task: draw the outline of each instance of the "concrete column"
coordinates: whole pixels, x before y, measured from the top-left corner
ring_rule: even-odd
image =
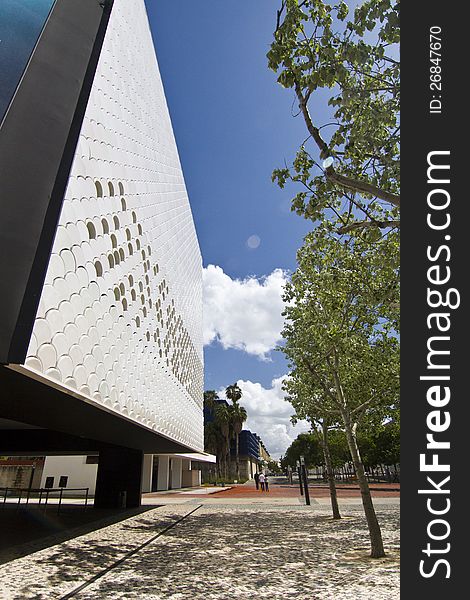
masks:
[[[158,466],[157,491],[164,491],[169,489],[169,456],[158,455]]]
[[[193,487],[193,479],[192,477],[193,473],[191,469],[191,459],[182,459],[182,474],[181,487]]]
[[[141,496],[142,474],[143,455],[142,451],[118,446],[111,446],[105,449],[100,450],[94,504],[95,508],[118,508],[122,506],[124,493],[126,498],[125,508],[137,507],[141,505]]]
[[[192,470],[192,475],[193,473],[192,480],[192,486],[200,486],[201,484],[201,471],[199,470]]]
[[[182,458],[172,458],[171,481],[171,489],[180,489],[182,486]]]
[[[145,454],[143,462],[142,488],[143,493],[151,492],[152,490],[153,463],[153,454]]]

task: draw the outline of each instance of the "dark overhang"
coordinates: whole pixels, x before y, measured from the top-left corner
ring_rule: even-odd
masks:
[[[140,450],[148,454],[193,452],[198,450],[177,442],[113,411],[85,399],[79,395],[75,396],[59,388],[28,376],[23,372],[0,365],[0,454],[18,453],[47,454],[76,454],[92,452],[108,445],[116,445]],[[12,426],[1,430],[1,419],[5,419],[33,427],[36,429],[29,429]]]

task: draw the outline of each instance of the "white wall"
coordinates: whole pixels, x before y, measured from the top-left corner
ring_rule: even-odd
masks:
[[[57,385],[89,401],[105,407],[198,451],[203,450],[202,261],[143,0],[115,0],[82,128],[25,365],[27,369],[40,373]]]
[[[54,488],[58,487],[60,476],[68,476],[67,488],[89,488],[89,494],[93,495],[95,491],[97,468],[98,464],[86,464],[86,456],[50,456],[46,458],[41,480],[41,487],[45,486],[46,478],[50,476],[54,477]]]
[[[178,489],[182,487],[182,458],[170,457],[171,470],[170,471],[170,481],[171,489]]]
[[[145,454],[143,459],[142,478],[142,493],[152,492],[153,468],[153,463],[154,457],[151,455]]]
[[[169,489],[170,477],[170,457],[167,455],[158,455],[158,468],[157,487],[157,491],[164,491]]]

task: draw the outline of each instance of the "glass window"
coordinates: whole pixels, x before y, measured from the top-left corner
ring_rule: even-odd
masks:
[[[1,0],[0,6],[0,122],[2,119],[14,94],[51,9],[56,0]]]

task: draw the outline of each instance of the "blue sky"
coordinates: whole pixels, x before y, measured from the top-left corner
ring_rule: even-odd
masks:
[[[205,264],[217,264],[233,277],[266,274],[279,267],[291,268],[295,266],[295,251],[309,226],[303,219],[290,213],[288,195],[270,182],[271,171],[290,158],[305,136],[305,126],[300,120],[291,118],[293,95],[276,84],[274,73],[268,70],[266,56],[274,28],[276,2],[265,0],[238,2],[228,1],[148,0],[147,5],[158,58]],[[262,238],[257,251],[250,251],[244,244],[252,233]]]
[[[49,13],[54,0],[1,0],[0,5],[0,63],[2,67],[0,74],[0,122],[3,117],[25,67]]]
[[[303,120],[293,117],[296,107],[292,91],[285,90],[277,84],[275,74],[268,70],[266,56],[274,30],[278,3],[272,0],[231,1],[209,0],[146,0],[147,10],[202,253],[204,267],[217,266],[206,274],[214,286],[223,285],[228,296],[225,314],[219,317],[213,331],[223,331],[205,349],[205,388],[218,390],[235,381],[247,382],[244,397],[249,415],[252,408],[251,428],[266,429],[270,427],[269,416],[262,423],[254,413],[263,411],[264,398],[251,396],[261,389],[271,393],[277,388],[278,404],[279,419],[270,424],[288,423],[292,409],[281,399],[282,393],[275,381],[288,371],[281,352],[250,349],[250,341],[244,340],[240,327],[256,333],[257,324],[263,321],[263,313],[245,324],[230,317],[242,305],[244,314],[258,311],[277,312],[266,327],[279,328],[281,321],[275,296],[279,289],[279,277],[271,276],[278,269],[293,271],[296,265],[295,256],[304,236],[312,227],[311,223],[290,212],[290,193],[279,189],[271,181],[272,170],[289,162],[306,136]],[[242,283],[249,276],[258,279],[247,286]],[[226,333],[225,349],[218,339],[222,336]],[[271,437],[271,433],[259,431],[260,435]],[[271,337],[266,346],[274,346]]]

